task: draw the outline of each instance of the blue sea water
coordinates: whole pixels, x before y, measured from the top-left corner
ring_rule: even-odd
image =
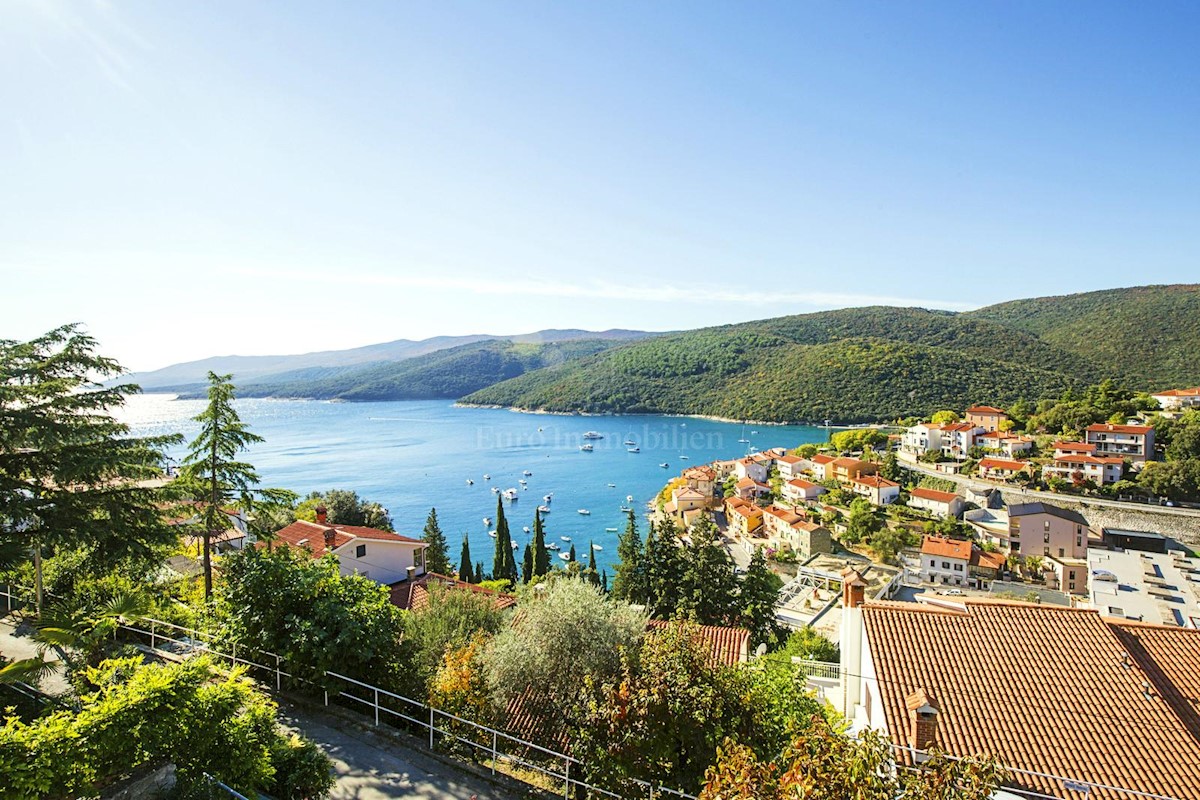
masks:
[[[590,541],[604,548],[596,553],[598,566],[612,574],[618,534],[606,528],[624,529],[626,497],[641,514],[668,479],[690,465],[745,455],[750,448],[789,447],[826,440],[825,429],[807,426],[750,426],[693,418],[654,416],[582,417],[523,413],[496,409],[460,408],[447,401],[407,401],[368,403],[334,403],[301,400],[241,399],[235,405],[244,423],[266,440],[246,453],[266,485],[287,488],[304,495],[313,490],[349,489],[388,508],[399,533],[418,537],[430,508],[435,506],[456,565],[464,533],[469,537],[472,559],[491,569],[495,540],[488,536],[483,517],[495,518],[497,497],[490,489],[518,488],[519,500],[504,503],[511,532],[523,551],[537,506],[552,493],[551,513],[545,516],[547,539],[568,547],[559,537],[570,535],[580,560],[586,561]],[[202,410],[203,400],[173,400],[171,395],[145,395],[132,398],[120,415],[138,436],[178,432],[191,439],[198,427],[191,419]],[[594,452],[582,452],[583,433],[595,430],[605,438],[592,441]],[[641,453],[627,453],[626,439],[637,442]]]

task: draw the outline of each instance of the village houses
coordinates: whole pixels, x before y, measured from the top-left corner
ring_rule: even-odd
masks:
[[[1095,446],[1094,455],[1105,457],[1117,457],[1129,460],[1136,469],[1147,461],[1154,459],[1154,428],[1149,426],[1135,425],[1124,425],[1103,423],[1089,426],[1085,431],[1085,442]]]
[[[368,527],[327,524],[325,508],[319,507],[316,522],[297,520],[275,533],[275,542],[297,550],[306,551],[315,559],[331,553],[337,556],[341,575],[361,575],[383,585],[390,585],[425,574],[425,542],[388,531]]]
[[[981,427],[987,432],[1001,432],[1002,423],[1007,422],[1009,418],[1006,412],[1002,409],[990,406],[973,406],[965,411],[965,422],[974,427]]]
[[[874,506],[882,506],[891,504],[899,498],[900,490],[900,484],[873,474],[866,474],[852,479],[849,486],[853,492],[867,498]]]
[[[963,498],[954,493],[918,487],[911,490],[908,502],[908,506],[912,508],[926,511],[934,516],[956,518],[962,514],[965,503]]]

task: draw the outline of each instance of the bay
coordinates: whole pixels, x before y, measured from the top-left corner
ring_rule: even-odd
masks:
[[[251,448],[245,458],[257,468],[265,485],[291,489],[300,494],[331,489],[349,489],[388,508],[398,532],[419,538],[429,509],[436,506],[453,562],[457,566],[463,534],[468,536],[472,557],[490,571],[495,544],[482,518],[495,518],[497,496],[490,489],[517,488],[519,499],[504,506],[514,540],[519,543],[518,562],[530,535],[524,532],[545,495],[552,494],[551,513],[545,516],[547,539],[569,548],[559,537],[570,536],[580,560],[586,562],[589,543],[598,544],[597,566],[612,575],[618,533],[626,524],[621,508],[630,496],[641,515],[666,482],[687,466],[745,455],[752,448],[791,447],[827,439],[825,429],[811,426],[754,426],[696,418],[643,415],[590,417],[534,414],[506,410],[456,407],[450,401],[411,401],[352,403],[246,398],[234,402],[242,421],[267,441]],[[175,400],[172,395],[149,394],[132,397],[118,416],[139,436],[178,432],[191,440],[198,427],[191,419],[204,407],[204,400]],[[604,436],[591,442],[594,451],[582,453],[583,435],[591,430]],[[627,453],[626,439],[636,442],[641,453]]]

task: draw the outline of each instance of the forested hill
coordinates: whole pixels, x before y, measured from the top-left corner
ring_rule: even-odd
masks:
[[[920,309],[873,307],[787,317],[668,335],[622,346],[579,361],[527,374],[469,395],[463,402],[562,411],[704,414],[767,421],[805,421],[829,418],[847,422],[886,420],[979,402],[1007,402],[1020,397],[1041,397],[1092,381],[1101,376],[1085,359],[1045,343],[1031,334],[984,320]]]
[[[1115,378],[1135,387],[1159,389],[1200,384],[1200,284],[1136,287],[1006,302],[970,312],[965,316],[996,322],[1034,334],[1046,342],[1089,359]]]
[[[595,339],[581,339],[568,341],[533,343],[494,340],[463,345],[396,362],[365,367],[310,370],[277,376],[269,382],[239,384],[238,395],[248,397],[272,396],[358,401],[448,398],[458,398],[482,388],[543,367],[566,364],[573,360],[599,353],[617,344],[617,340]]]

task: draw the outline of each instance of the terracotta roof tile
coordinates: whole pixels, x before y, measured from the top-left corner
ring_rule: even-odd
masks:
[[[990,406],[977,406],[966,409],[966,413],[971,414],[973,413],[979,415],[992,415],[999,414],[1006,415],[1006,410]]]
[[[910,493],[911,497],[919,498],[941,503],[950,503],[959,496],[952,492],[946,492],[925,488],[919,487],[913,489]]]
[[[969,540],[960,540],[937,536],[927,535],[922,537],[921,554],[957,559],[965,561],[969,561],[971,557],[972,545]]]
[[[1088,426],[1086,432],[1096,432],[1098,433],[1111,432],[1143,435],[1153,430],[1150,426],[1107,424],[1101,423]]]
[[[743,649],[747,647],[750,635],[749,631],[741,628],[718,626],[703,626],[696,626],[699,636],[710,648],[710,663],[731,666],[741,663]],[[649,632],[667,628],[673,623],[669,621],[657,620],[650,620],[647,625]]]
[[[967,600],[961,612],[936,611],[912,604],[872,603],[864,606],[863,618],[889,731],[894,741],[904,745],[908,721],[907,699],[920,687],[938,699],[938,742],[951,754],[992,753],[1009,767],[1191,800],[1200,798],[1200,643],[1200,631],[1106,620],[1094,611],[1006,602],[981,603]],[[1079,797],[1058,780],[1014,772],[1012,784],[1056,797]],[[1093,788],[1090,797],[1113,799],[1130,796]]]

